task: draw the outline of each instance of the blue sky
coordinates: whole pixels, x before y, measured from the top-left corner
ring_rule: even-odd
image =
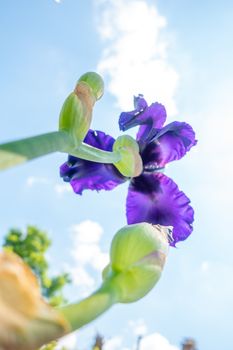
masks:
[[[81,348],[86,349],[96,331],[103,333],[109,341],[106,345],[106,350],[132,350],[137,333],[146,334],[142,350],[157,346],[161,350],[175,350],[184,336],[196,337],[200,349],[211,350],[220,349],[231,350],[233,300],[232,212],[232,149],[233,105],[231,93],[233,86],[233,48],[232,44],[233,22],[233,5],[230,1],[214,2],[208,0],[204,2],[179,0],[174,1],[118,0],[67,0],[11,1],[0,4],[0,41],[1,45],[0,68],[0,97],[1,103],[0,142],[55,130],[61,105],[80,75],[89,70],[95,70],[102,74],[106,83],[106,89],[103,98],[96,104],[92,126],[116,137],[119,133],[117,123],[120,111],[132,109],[132,94],[143,93],[149,102],[158,101],[166,105],[169,115],[168,120],[184,120],[193,126],[197,134],[198,146],[183,159],[170,165],[166,172],[191,199],[196,215],[193,235],[176,249],[171,249],[164,273],[156,288],[146,297],[137,303],[130,305],[118,305],[92,324],[79,332],[73,341],[77,341]],[[68,269],[74,276],[74,287],[67,289],[67,294],[73,301],[94,290],[100,281],[100,270],[105,261],[113,233],[125,224],[125,203],[127,183],[108,193],[84,192],[82,197],[73,194],[59,177],[59,165],[67,159],[64,154],[54,154],[0,174],[1,208],[0,239],[11,226],[23,228],[29,223],[49,231],[54,243],[49,256],[52,270]],[[93,237],[87,236],[92,229]]]

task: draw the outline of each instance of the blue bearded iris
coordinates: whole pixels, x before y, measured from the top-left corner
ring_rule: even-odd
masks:
[[[141,94],[134,99],[135,110],[121,113],[119,120],[119,128],[124,131],[136,126],[140,126],[136,138],[140,149],[140,153],[143,163],[143,171],[139,176],[132,178],[125,177],[111,164],[105,164],[87,161],[73,156],[68,156],[68,161],[60,167],[60,174],[64,181],[70,182],[74,192],[81,195],[84,189],[97,190],[111,190],[120,184],[126,181],[130,181],[126,203],[126,208],[127,224],[133,224],[143,222],[147,222],[156,225],[173,226],[172,234],[170,238],[170,245],[175,246],[177,242],[185,240],[192,233],[192,224],[194,220],[194,212],[189,199],[178,187],[173,180],[163,174],[163,170],[167,163],[182,158],[196,143],[195,134],[191,126],[184,122],[173,122],[163,127],[167,116],[164,106],[156,102],[149,106]],[[97,131],[89,130],[85,138],[84,142],[99,149],[111,152],[115,139],[101,131]]]

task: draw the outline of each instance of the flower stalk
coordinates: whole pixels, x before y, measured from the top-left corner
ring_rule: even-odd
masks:
[[[32,159],[52,153],[58,151],[62,152],[66,152],[67,147],[72,143],[68,134],[68,133],[61,131],[57,131],[48,133],[27,138],[16,141],[5,143],[0,145],[0,171],[8,168],[25,162]]]
[[[90,296],[83,300],[77,303],[70,304],[58,309],[68,321],[71,326],[72,330],[76,330],[89,323],[95,319],[109,309],[113,305],[119,301],[118,294],[112,285],[112,280],[104,283],[97,291]]]

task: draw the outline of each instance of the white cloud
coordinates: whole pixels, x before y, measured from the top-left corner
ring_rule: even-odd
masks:
[[[97,7],[97,24],[99,33],[105,45],[102,55],[97,68],[100,73],[109,77],[109,83],[107,87],[112,94],[116,97],[118,105],[121,109],[128,110],[132,107],[133,96],[142,93],[149,102],[155,102],[156,100],[165,104],[169,113],[172,114],[176,113],[176,109],[174,97],[178,82],[178,74],[169,63],[167,57],[167,50],[168,44],[161,34],[162,29],[166,27],[166,19],[159,14],[155,5],[149,5],[145,0],[95,0]]]
[[[43,177],[29,176],[26,180],[26,185],[29,187],[33,187],[34,185],[43,184],[49,184],[50,182],[47,178]]]
[[[100,224],[96,222],[89,220],[87,220],[80,223],[81,224],[74,225],[71,227],[71,231],[73,236],[73,238],[77,244],[81,243],[85,243],[90,244],[98,243],[103,233],[103,230]]]
[[[101,237],[103,233],[103,229],[98,223],[88,220],[77,225],[73,225],[71,229],[72,234],[73,238],[74,247],[72,251],[72,255],[76,261],[78,263],[82,265],[88,265],[98,271],[102,271],[105,266],[107,265],[109,258],[108,254],[102,251],[99,243]]]
[[[147,332],[147,326],[144,320],[142,319],[138,319],[136,320],[130,320],[129,322],[129,326],[133,332],[136,336],[144,336]]]
[[[180,350],[175,346],[171,345],[167,339],[165,337],[158,333],[154,333],[142,338],[140,345],[140,350]]]
[[[117,350],[122,349],[122,339],[123,341],[122,337],[118,336],[116,336],[108,340],[104,343],[103,350]]]
[[[78,292],[76,289],[76,291],[81,298],[87,297],[95,288],[96,286],[96,282],[92,275],[87,271],[86,266],[81,265],[79,262],[75,261],[75,262],[71,264],[67,264],[67,263],[63,265],[64,271],[66,271],[70,276],[73,284],[77,289],[78,287]]]
[[[170,344],[170,343],[165,337],[158,333],[153,333],[149,335],[142,338],[140,344],[140,350],[179,350],[179,348],[175,346]],[[123,346],[123,337],[121,336],[116,336],[106,341],[105,341],[104,345],[103,350],[130,350],[130,349]],[[131,350],[135,350],[134,346]]]
[[[77,286],[84,287],[84,289],[88,288],[88,289],[93,287],[95,283],[94,279],[86,272],[84,268],[79,266],[80,267],[74,267],[68,270],[71,274],[73,283]]]
[[[109,255],[103,251],[100,245],[101,237],[103,233],[103,228],[96,222],[90,220],[86,220],[78,224],[71,226],[70,230],[72,238],[72,245],[71,254],[74,260],[73,265],[66,265],[65,268],[68,273],[70,273],[73,282],[80,290],[80,295],[85,296],[91,292],[95,286],[96,282],[95,273],[98,272],[98,277],[100,271],[102,271],[109,261]],[[93,271],[90,274],[90,269]]]
[[[72,188],[70,184],[66,183],[63,184],[63,183],[59,184],[55,184],[54,187],[55,192],[59,195],[63,195],[63,194],[68,192],[72,192]]]
[[[53,0],[57,3],[60,4],[61,2],[61,0]]]

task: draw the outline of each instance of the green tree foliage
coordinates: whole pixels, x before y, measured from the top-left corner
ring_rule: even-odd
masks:
[[[51,246],[51,242],[46,232],[40,230],[34,226],[28,226],[25,233],[18,229],[11,229],[7,234],[4,239],[3,245],[5,249],[12,251],[20,256],[30,267],[38,278],[42,291],[43,296],[47,299],[52,306],[58,306],[66,302],[66,301],[63,295],[63,287],[68,283],[70,283],[70,278],[68,274],[64,273],[56,276],[50,277],[48,273],[49,267],[46,256],[47,250]]]
[[[55,341],[53,342],[52,342],[46,345],[39,349],[40,350],[56,350],[57,348],[57,342]],[[69,350],[68,348],[64,347],[63,346],[61,350]]]
[[[57,344],[57,342],[55,341],[53,342],[52,342],[44,346],[40,349],[38,350],[56,350]],[[61,350],[67,350],[65,348]]]

